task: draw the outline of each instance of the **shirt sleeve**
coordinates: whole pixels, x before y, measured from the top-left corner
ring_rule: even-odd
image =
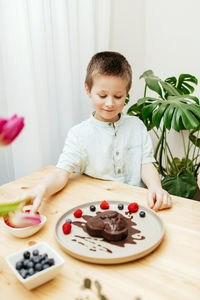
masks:
[[[147,163],[154,162],[156,161],[154,157],[153,150],[152,141],[150,136],[148,132],[147,131],[146,126],[142,123],[141,122],[142,130],[142,164]]]
[[[72,129],[70,129],[66,139],[65,142],[62,153],[61,154],[59,157],[56,167],[63,169],[69,172],[72,172],[76,167],[80,166],[81,154],[80,144],[78,138],[78,137],[74,131],[73,127]]]

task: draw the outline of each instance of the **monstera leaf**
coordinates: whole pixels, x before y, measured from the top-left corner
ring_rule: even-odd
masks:
[[[145,71],[140,77],[140,79],[143,78],[145,79],[146,84],[148,87],[150,89],[154,91],[158,94],[159,94],[162,99],[162,91],[160,86],[159,83],[161,81],[159,77],[155,76],[152,70],[147,70],[149,71]]]
[[[146,94],[146,87],[157,93],[160,96],[157,98],[149,97],[145,97],[138,100],[137,103],[132,106],[128,109],[127,114],[132,115],[138,116],[142,120],[146,126],[148,130],[150,130],[155,127],[159,128],[161,122],[163,119],[164,126],[169,130],[172,128],[179,132],[181,130],[187,130],[196,128],[199,124],[200,120],[200,112],[199,101],[197,97],[189,95],[184,93],[193,91],[193,87],[186,82],[189,81],[196,84],[197,80],[194,76],[187,74],[180,74],[178,81],[175,77],[171,77],[163,81],[159,78],[150,70],[148,70],[141,75],[140,78],[144,78],[146,84],[145,87],[145,96]],[[185,90],[187,86],[188,90]]]
[[[142,116],[144,121],[150,118],[152,119],[153,125],[159,128],[162,118],[165,127],[170,130],[172,128],[178,131],[186,129],[187,130],[196,128],[200,122],[200,110],[198,98],[193,96],[185,95],[180,95],[178,96],[169,96],[167,100],[164,100],[150,97],[146,97],[139,99],[137,103],[138,107],[142,107]]]
[[[187,198],[193,198],[197,190],[197,185],[195,176],[185,170],[181,174],[175,175],[169,175],[165,177],[162,181],[162,187],[170,193],[170,194]]]
[[[181,74],[178,79],[178,81],[176,77],[169,77],[164,81],[168,83],[177,89],[180,94],[190,94],[194,92],[194,87],[189,83],[192,83],[196,85],[198,84],[198,81],[196,77],[192,75],[188,74]]]
[[[141,120],[142,120],[146,127],[148,131],[152,129],[152,128],[156,126],[153,124],[152,119],[151,117],[147,119],[144,120],[143,116],[142,115],[142,108],[143,108],[142,106],[138,106],[137,103],[133,105],[128,109],[127,114],[131,116],[136,116]]]
[[[129,103],[130,99],[130,94],[128,94],[125,100],[124,106],[125,105],[127,105]]]

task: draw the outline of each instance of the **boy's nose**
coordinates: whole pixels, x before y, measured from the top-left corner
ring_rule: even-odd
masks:
[[[112,97],[107,97],[105,102],[106,106],[112,106],[113,105],[113,101]]]

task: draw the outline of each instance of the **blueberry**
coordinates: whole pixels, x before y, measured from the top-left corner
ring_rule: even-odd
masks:
[[[145,217],[145,215],[146,215],[144,211],[140,211],[139,215],[141,216],[139,217]]]
[[[34,256],[32,260],[34,264],[36,264],[40,262],[40,257],[38,256]]]
[[[28,267],[28,265],[30,261],[31,260],[25,259],[23,261],[23,266],[26,270]]]
[[[42,267],[43,270],[49,268],[49,264],[44,264]]]
[[[27,268],[29,269],[34,267],[34,263],[31,261],[30,260],[27,264]]]
[[[28,275],[28,271],[24,269],[21,269],[19,272],[21,276],[25,279]]]
[[[23,265],[23,264],[22,260],[21,260],[17,262],[16,265],[16,269],[18,270],[22,269]]]
[[[43,257],[44,256],[40,255],[37,257],[39,258],[39,262],[41,262],[43,258]]]
[[[39,254],[39,252],[36,248],[35,251],[34,249],[32,253],[33,255],[34,256],[38,256]]]
[[[96,209],[97,208],[93,205],[90,205],[90,211],[94,212]]]
[[[28,273],[30,276],[34,274],[35,272],[36,271],[32,268],[29,268],[28,271]]]
[[[35,270],[37,271],[41,271],[42,269],[42,264],[38,263],[35,265]]]
[[[30,252],[29,251],[25,251],[23,254],[23,255],[25,259],[29,259],[30,257]]]
[[[46,253],[45,253],[40,256],[42,256],[42,260],[48,258],[48,254]]]
[[[49,258],[47,257],[41,261],[41,263],[42,265],[47,264],[48,264],[49,260]]]
[[[51,257],[48,261],[48,264],[51,266],[55,264],[55,260],[52,258]]]
[[[118,203],[118,208],[119,210],[123,210],[124,209],[124,205],[120,203],[119,205]]]
[[[66,223],[70,223],[71,225],[72,221],[71,219],[66,219],[65,223],[66,221]]]

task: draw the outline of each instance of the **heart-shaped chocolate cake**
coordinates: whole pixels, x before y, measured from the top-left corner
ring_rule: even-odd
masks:
[[[105,240],[110,241],[119,241],[126,238],[128,234],[128,225],[124,216],[121,214],[115,211],[107,211],[99,213],[96,216],[89,218],[86,224],[86,228],[89,235],[97,237],[103,237]]]

